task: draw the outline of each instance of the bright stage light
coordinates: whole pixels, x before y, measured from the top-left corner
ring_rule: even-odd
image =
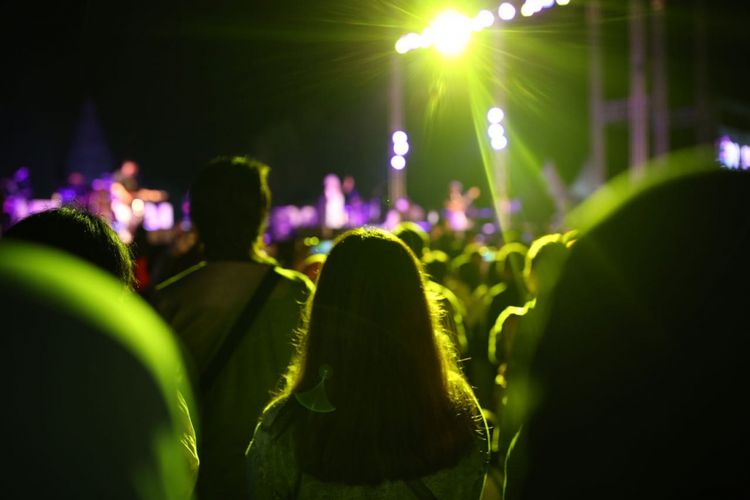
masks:
[[[493,107],[488,111],[487,115],[487,119],[490,123],[494,124],[498,123],[502,121],[504,117],[504,113],[502,109],[498,107]]]
[[[405,142],[398,142],[394,143],[393,148],[394,153],[401,156],[405,156],[408,152],[409,150],[409,146],[408,142],[404,141]]]
[[[422,38],[419,34],[415,33],[408,33],[400,38],[396,43],[395,47],[397,52],[402,54],[421,47],[422,45]]]
[[[399,39],[396,43],[395,48],[398,53],[403,54],[412,50],[426,46],[422,36],[416,33],[409,33],[399,38]]]
[[[493,107],[488,110],[487,117],[488,122],[490,123],[487,129],[487,133],[490,138],[491,147],[495,150],[502,150],[507,146],[508,142],[507,138],[505,136],[505,128],[500,123],[504,117],[504,113],[502,109],[498,107]]]
[[[393,133],[392,137],[392,141],[394,144],[405,143],[408,141],[408,137],[406,133],[404,131],[398,130]]]
[[[393,169],[400,170],[404,169],[406,165],[406,161],[404,157],[399,155],[395,155],[391,158],[390,163]]]
[[[512,20],[516,14],[516,9],[513,4],[507,2],[503,2],[498,9],[498,15],[501,20],[508,21]]]
[[[427,42],[442,54],[447,57],[455,57],[461,54],[470,42],[472,31],[472,20],[457,11],[451,10],[447,10],[437,16],[423,33],[423,37],[427,39]]]
[[[557,4],[562,6],[567,5],[570,3],[570,0],[557,0]]]
[[[501,136],[496,138],[492,138],[491,142],[491,146],[494,150],[498,150],[498,151],[503,149],[507,146],[508,142],[507,138],[505,136]]]
[[[534,14],[534,12],[535,14],[534,5],[528,2],[527,2],[522,5],[521,9],[521,13],[524,17],[528,17]]]
[[[494,123],[488,127],[488,135],[493,139],[497,139],[504,136],[504,127],[498,123]]]
[[[473,31],[479,31],[483,29],[491,27],[494,23],[495,18],[491,11],[487,10],[481,10],[474,18],[472,21],[472,27]]]
[[[395,50],[400,54],[404,54],[410,50],[411,50],[411,47],[410,47],[406,36],[401,36],[403,37],[399,38],[395,45]]]

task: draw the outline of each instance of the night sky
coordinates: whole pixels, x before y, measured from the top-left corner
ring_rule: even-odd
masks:
[[[274,203],[313,203],[322,191],[322,177],[329,172],[354,175],[360,193],[367,198],[387,192],[389,67],[395,40],[403,33],[421,29],[440,3],[423,1],[371,2],[325,0],[308,2],[246,0],[241,2],[11,2],[0,8],[2,32],[2,96],[0,100],[0,176],[6,176],[21,165],[30,165],[36,197],[47,197],[71,169],[76,132],[86,103],[93,105],[113,167],[127,157],[139,162],[144,186],[167,190],[175,200],[185,191],[193,174],[207,159],[219,154],[250,154],[270,164]],[[512,26],[513,46],[508,49],[507,85],[512,95],[507,108],[515,113],[514,131],[532,154],[515,160],[537,170],[545,160],[554,160],[566,182],[575,178],[588,152],[586,34],[581,0],[566,7],[557,7],[534,19],[521,19]],[[467,90],[450,75],[437,82],[416,54],[406,54],[405,113],[412,146],[408,169],[408,192],[416,202],[430,209],[440,206],[452,178],[483,189],[479,204],[489,205],[489,196],[469,112]],[[748,62],[747,7],[737,7],[737,2],[706,2],[711,96],[716,107],[716,121],[741,128],[750,126],[750,100],[745,89]],[[694,62],[692,1],[669,1],[670,105],[690,104]],[[616,10],[626,2],[612,2],[606,18],[607,90],[615,96],[627,89],[626,15]],[[474,1],[452,4],[471,13],[498,3]],[[540,183],[532,176],[516,184],[534,191]]]

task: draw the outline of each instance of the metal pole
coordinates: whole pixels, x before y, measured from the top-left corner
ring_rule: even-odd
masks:
[[[390,108],[388,143],[390,152],[392,147],[391,135],[394,131],[402,129],[404,120],[403,115],[403,85],[401,55],[393,54],[391,62]],[[406,182],[405,169],[397,170],[391,167],[390,163],[388,163],[388,196],[389,194],[388,206],[393,207],[398,199],[406,196]]]
[[[508,147],[493,152],[494,167],[495,201],[495,208],[500,229],[504,232],[510,230],[510,205],[508,189],[507,152]],[[498,83],[495,87],[494,97],[495,101],[494,105],[503,110],[506,114],[505,121],[508,121],[506,105],[506,94],[503,86],[505,81],[504,36],[502,29],[493,29],[495,54],[495,78]]]
[[[711,137],[713,124],[709,111],[707,53],[707,38],[706,15],[705,5],[703,0],[697,0],[694,13],[695,25],[694,49],[695,53],[694,78],[696,98],[696,137],[698,144],[705,144],[710,142],[713,138]]]
[[[645,30],[643,0],[630,0],[629,6],[630,26],[630,81],[629,114],[630,160],[630,171],[636,178],[643,174],[648,156],[648,123],[646,105],[647,101],[646,90],[645,57]]]
[[[594,185],[598,186],[604,183],[606,178],[605,171],[605,118],[603,90],[603,70],[601,44],[601,12],[599,0],[589,0],[586,13],[587,17],[589,50],[590,57],[589,68],[589,108],[590,130],[590,160]]]
[[[660,163],[663,162],[658,159],[666,155],[669,149],[669,115],[667,91],[667,74],[665,64],[665,44],[664,21],[664,12],[666,0],[651,0],[652,56],[652,79],[653,88],[652,92],[653,134],[654,155]]]

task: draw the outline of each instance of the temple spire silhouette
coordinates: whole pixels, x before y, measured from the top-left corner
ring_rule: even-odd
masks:
[[[66,165],[65,173],[66,177],[73,172],[80,172],[89,180],[101,177],[104,173],[114,171],[115,163],[107,142],[105,134],[97,115],[94,99],[88,98],[84,102],[72,141]]]

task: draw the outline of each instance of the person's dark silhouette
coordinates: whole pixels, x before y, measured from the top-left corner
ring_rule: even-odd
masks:
[[[4,391],[2,438],[5,455],[3,467],[3,497],[10,498],[143,499],[190,498],[197,461],[194,444],[186,442],[185,419],[193,403],[185,369],[170,331],[146,303],[101,269],[58,249],[4,237],[0,246],[0,314],[3,318],[2,349],[6,355],[0,366]],[[184,460],[185,451],[193,457],[192,464]]]
[[[747,356],[750,340],[745,328],[750,278],[750,175],[719,170],[663,181],[631,197],[592,228],[583,228],[571,251],[549,306],[545,332],[532,352],[528,376],[515,387],[523,397],[515,400],[526,420],[507,461],[505,499],[570,498],[650,499],[677,498],[748,498],[750,488],[745,476],[749,413],[742,399],[748,388]]]
[[[189,353],[196,385],[201,387],[202,423],[200,433],[201,466],[196,491],[200,498],[244,498],[246,491],[244,472],[244,453],[255,423],[292,356],[292,333],[298,325],[304,302],[313,285],[301,273],[281,268],[264,253],[262,238],[270,205],[270,194],[266,179],[268,167],[245,157],[220,158],[212,161],[198,173],[190,188],[190,216],[207,260],[157,286],[152,299],[157,309],[172,327]],[[268,280],[276,280],[253,322],[242,331],[236,347],[226,340],[247,305]],[[226,352],[226,358],[218,357],[217,352]]]
[[[503,245],[497,253],[491,267],[499,279],[498,283],[491,283],[484,300],[486,310],[482,330],[487,331],[492,328],[500,314],[507,306],[523,306],[528,297],[528,293],[523,276],[524,263],[528,248],[521,243],[515,242]]]

